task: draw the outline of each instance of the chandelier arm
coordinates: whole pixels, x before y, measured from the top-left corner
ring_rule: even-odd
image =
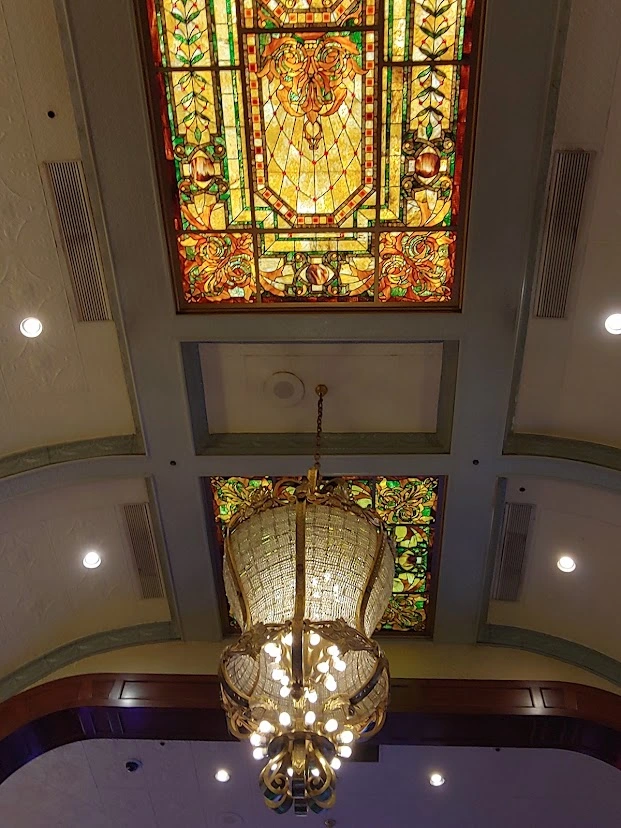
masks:
[[[224,543],[225,551],[225,557],[231,574],[233,579],[242,614],[242,631],[246,631],[248,624],[248,605],[243,583],[240,577],[235,561],[235,557],[231,554],[230,547],[230,528],[226,534]]]
[[[373,565],[369,573],[365,587],[359,598],[357,610],[357,627],[366,632],[364,621],[368,604],[373,587],[376,581],[379,570],[381,564],[386,536],[382,528],[380,526],[377,531],[377,539]]]
[[[382,655],[378,662],[374,673],[365,686],[362,688],[353,696],[349,700],[351,705],[357,705],[367,697],[372,691],[380,680],[382,675],[388,668],[388,663],[384,655]]]
[[[306,599],[306,574],[305,570],[306,544],[306,525],[307,503],[305,496],[300,496],[296,504],[296,538],[295,561],[295,586],[294,615],[292,623],[292,672],[293,686],[292,693],[300,699],[303,693],[304,681],[303,642],[303,627]]]

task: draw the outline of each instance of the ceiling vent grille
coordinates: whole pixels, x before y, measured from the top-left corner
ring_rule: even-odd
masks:
[[[535,508],[533,504],[515,503],[506,503],[504,512],[502,530],[496,560],[496,564],[492,588],[492,598],[496,600],[509,601],[518,601],[522,584],[530,527]]]
[[[582,150],[562,150],[556,152],[553,157],[546,214],[539,264],[538,290],[535,315],[541,318],[565,318],[572,270],[584,195],[590,163],[593,153]]]
[[[80,161],[61,161],[45,163],[50,182],[58,217],[60,233],[69,271],[78,313],[79,321],[90,322],[111,320],[111,315],[104,282],[99,248],[91,211],[82,165]]]
[[[163,585],[160,570],[158,563],[156,541],[154,536],[148,503],[123,504],[124,515],[137,573],[140,585],[142,599],[160,598],[164,597]]]

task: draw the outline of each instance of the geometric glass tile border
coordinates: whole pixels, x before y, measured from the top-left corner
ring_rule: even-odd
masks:
[[[393,590],[389,605],[378,627],[378,633],[430,636],[432,631],[439,552],[440,521],[443,496],[443,477],[346,477],[353,500],[363,508],[374,508],[385,523],[396,547],[396,557]],[[258,488],[272,490],[275,483],[283,479],[297,481],[303,478],[251,477],[209,477],[208,488],[218,549],[218,571],[221,571],[224,532],[228,523],[241,506],[247,502]],[[226,622],[229,632],[237,632],[236,624],[226,612]],[[222,607],[227,606],[221,576],[219,586]]]

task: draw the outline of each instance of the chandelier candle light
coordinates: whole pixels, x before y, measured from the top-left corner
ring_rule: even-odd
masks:
[[[278,814],[293,808],[296,814],[321,811],[334,805],[336,776],[342,759],[350,758],[355,741],[371,738],[383,726],[389,695],[388,662],[376,642],[370,639],[389,602],[394,572],[394,550],[380,517],[352,502],[345,480],[319,477],[324,385],[316,388],[318,396],[317,438],[314,465],[303,482],[282,480],[273,492],[261,492],[232,518],[226,533],[223,571],[226,590],[232,613],[242,629],[241,637],[223,652],[220,669],[223,701],[230,731],[238,738],[250,740],[255,758],[263,762],[259,783],[267,805]]]

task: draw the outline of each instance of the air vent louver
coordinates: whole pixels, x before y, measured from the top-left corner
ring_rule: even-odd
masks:
[[[160,598],[164,596],[163,586],[157,558],[157,549],[149,512],[149,507],[147,503],[123,504],[123,510],[129,538],[134,558],[137,574],[140,582],[141,594],[143,599]]]
[[[58,216],[60,232],[70,275],[78,313],[79,321],[91,322],[111,320],[111,315],[104,282],[99,249],[81,162],[77,161],[64,161],[60,162],[46,162],[46,166]]]
[[[562,150],[555,153],[552,162],[546,216],[539,262],[538,290],[534,315],[541,318],[565,318],[575,251],[580,221],[583,200],[592,153],[584,150]]]
[[[517,601],[519,597],[522,583],[530,527],[535,508],[533,504],[513,503],[506,503],[505,507],[502,530],[499,545],[496,556],[496,563],[492,588],[492,598],[496,600],[509,601]]]

